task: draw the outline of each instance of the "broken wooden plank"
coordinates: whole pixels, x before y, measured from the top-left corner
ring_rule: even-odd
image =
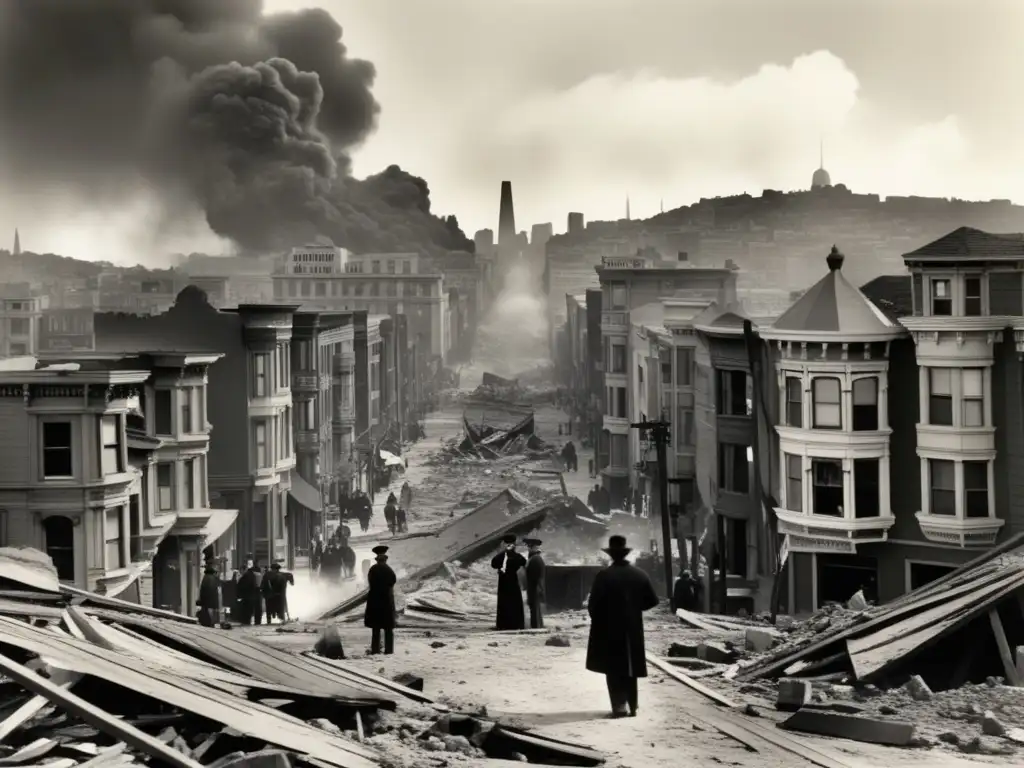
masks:
[[[722,634],[731,632],[734,630],[712,624],[703,617],[680,608],[676,610],[676,616],[684,623],[692,627],[711,634]]]
[[[1017,669],[1013,659],[1001,618],[998,612],[998,603],[988,611],[988,616],[997,645],[1000,657],[1008,683],[1013,686],[1021,686],[1021,681],[1017,673]]]
[[[200,764],[122,720],[112,716],[71,692],[36,674],[0,653],[0,669],[10,678],[32,692],[45,698],[54,705],[116,739],[125,743],[159,761],[175,768],[201,768]]]
[[[600,766],[607,760],[603,754],[587,747],[533,732],[527,732],[507,725],[497,724],[487,733],[482,747],[489,755],[495,752],[524,755],[529,763],[549,765]]]
[[[83,763],[79,764],[79,768],[99,768],[107,766],[120,756],[122,756],[127,748],[127,743],[120,742],[113,745],[101,749],[95,756]]]
[[[716,703],[727,708],[735,708],[737,704],[725,696],[698,682],[691,677],[681,672],[676,668],[650,653],[646,653],[647,661],[671,677],[705,696]]]
[[[903,747],[910,746],[915,736],[915,727],[912,723],[879,720],[859,716],[800,709],[779,725],[784,729],[866,743]]]
[[[37,695],[31,698],[6,717],[0,725],[0,744],[13,732],[29,721],[48,705],[50,701],[45,697]],[[67,690],[81,680],[82,675],[60,669],[55,669],[50,672],[52,682]]]

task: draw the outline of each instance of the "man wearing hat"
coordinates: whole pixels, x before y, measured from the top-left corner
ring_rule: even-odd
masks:
[[[637,716],[637,679],[647,675],[644,641],[643,612],[656,606],[659,602],[652,583],[645,573],[628,562],[627,557],[631,550],[626,545],[626,538],[617,535],[610,537],[608,547],[603,550],[612,560],[610,565],[598,573],[594,580],[588,601],[588,609],[591,619],[586,662],[586,669],[605,675],[612,708],[612,717]]]
[[[503,538],[503,550],[492,559],[492,567],[498,571],[498,584],[496,629],[500,631],[511,630],[520,630],[525,628],[525,614],[522,593],[517,572],[526,566],[526,559],[515,550],[516,537],[510,534]]]
[[[545,598],[545,564],[540,549],[542,542],[536,538],[529,538],[524,540],[529,552],[526,568],[527,600],[530,613],[530,629],[542,629],[544,625],[543,617]]]
[[[389,547],[380,545],[373,548],[372,552],[376,555],[376,561],[370,568],[367,574],[368,593],[366,603],[364,625],[372,630],[370,654],[381,654],[381,636],[383,631],[383,654],[390,654],[394,653],[394,630],[396,622],[396,609],[393,589],[397,581],[396,573],[387,565],[387,554]]]

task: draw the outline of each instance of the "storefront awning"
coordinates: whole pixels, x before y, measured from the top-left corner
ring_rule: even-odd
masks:
[[[203,546],[206,547],[218,541],[231,527],[236,521],[238,514],[238,510],[228,509],[212,509],[213,513],[204,527],[202,533],[204,541]]]
[[[307,481],[302,478],[296,470],[291,471],[291,487],[289,492],[293,499],[311,511],[316,512],[322,512],[322,501],[320,492]]]

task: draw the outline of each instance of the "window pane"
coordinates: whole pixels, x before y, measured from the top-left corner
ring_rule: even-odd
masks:
[[[813,460],[812,465],[813,491],[813,514],[842,517],[844,513],[843,506],[843,495],[844,497],[842,463],[837,460]]]
[[[962,382],[963,396],[966,398],[983,398],[983,374],[982,369],[972,368],[962,370]]]
[[[813,380],[814,410],[814,426],[820,428],[841,428],[842,423],[840,399],[840,384],[838,379],[832,378],[818,377]]]
[[[874,377],[855,379],[853,385],[853,403],[855,406],[866,405],[876,406],[878,399],[878,380]]]
[[[932,294],[934,298],[949,298],[950,294],[949,289],[949,280],[932,280]]]
[[[981,461],[965,461],[963,464],[965,497],[964,501],[965,507],[964,512],[966,517],[973,518],[988,517],[989,513],[988,496],[988,463]]]
[[[157,389],[155,392],[155,401],[154,405],[155,413],[155,430],[157,435],[170,435],[172,432],[172,408],[171,391],[164,389]]]
[[[878,517],[881,511],[880,480],[880,467],[878,459],[854,459],[854,466],[854,510],[856,518]]]
[[[931,459],[929,463],[929,467],[931,491],[931,514],[955,516],[955,466],[953,461]]]
[[[801,379],[794,377],[786,377],[786,422],[789,426],[796,427],[802,427],[802,398],[803,392]]]
[[[963,423],[965,427],[979,427],[984,426],[984,411],[983,402],[979,400],[968,399],[963,402]]]
[[[104,446],[116,446],[118,443],[118,430],[117,417],[111,416],[104,416],[101,420],[101,426],[102,442]]]
[[[787,482],[786,489],[786,508],[790,510],[799,512],[803,510],[802,497],[803,466],[802,468],[803,459],[801,456],[786,454],[786,461]]]
[[[932,394],[937,395],[952,396],[951,374],[951,370],[947,368],[929,368],[930,390]]]
[[[680,386],[691,386],[692,354],[692,350],[689,348],[676,348],[676,383]]]

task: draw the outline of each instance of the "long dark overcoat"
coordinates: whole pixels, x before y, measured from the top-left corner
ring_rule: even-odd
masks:
[[[659,601],[649,577],[642,571],[623,560],[614,563],[598,573],[594,580],[588,602],[591,623],[587,651],[586,668],[591,671],[614,676],[647,677],[642,613],[658,605]]]
[[[492,567],[499,571],[498,582],[496,625],[496,630],[520,630],[525,628],[525,615],[522,591],[519,580],[518,571],[526,566],[526,560],[520,553],[513,551],[507,552],[503,550],[492,559]],[[500,572],[506,553],[508,557],[505,573]]]
[[[545,574],[546,566],[541,554],[537,553],[530,556],[527,562],[526,569],[527,600],[529,605],[541,604],[545,602]]]
[[[396,573],[385,563],[375,563],[370,568],[367,575],[368,589],[365,612],[364,624],[367,628],[376,629],[393,629],[396,624],[396,611],[394,593],[393,589],[397,581]]]

